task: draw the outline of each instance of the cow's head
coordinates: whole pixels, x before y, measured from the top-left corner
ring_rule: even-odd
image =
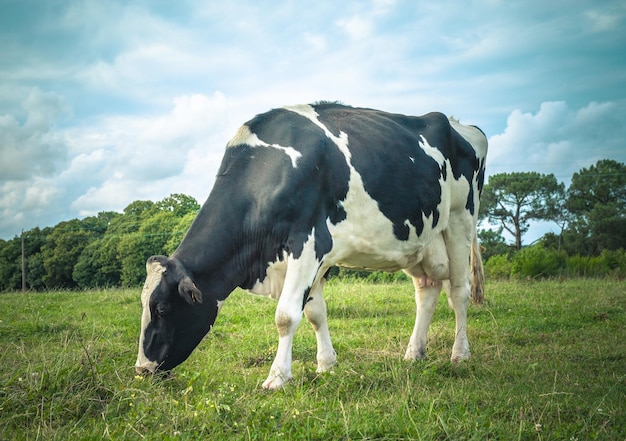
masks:
[[[217,302],[205,295],[200,291],[183,265],[177,259],[168,259],[163,256],[151,256],[146,263],[147,277],[141,295],[142,309],[141,330],[136,368],[139,373],[162,371],[168,371],[185,361],[209,330],[214,323],[218,312]]]

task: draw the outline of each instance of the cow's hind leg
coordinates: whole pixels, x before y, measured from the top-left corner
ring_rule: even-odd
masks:
[[[470,355],[469,344],[466,331],[467,325],[467,312],[469,301],[469,284],[465,286],[457,286],[451,285],[450,301],[454,310],[456,322],[455,331],[455,340],[452,350],[451,361],[456,362],[469,359]]]
[[[471,248],[474,232],[473,221],[468,212],[465,215],[451,220],[448,230],[444,233],[446,241],[450,265],[450,292],[448,296],[448,301],[454,311],[456,324],[455,329],[455,338],[451,356],[453,363],[470,358],[469,344],[467,336],[467,313],[470,297],[470,268],[469,263]]]
[[[442,280],[448,278],[448,256],[442,235],[437,235],[424,251],[421,262],[413,267],[405,270],[412,278],[415,289],[416,311],[416,319],[414,327],[405,356],[406,360],[418,360],[424,358],[426,351],[428,330],[435,310],[442,287]]]
[[[451,359],[454,362],[469,359],[470,355],[469,343],[467,336],[467,313],[470,296],[470,287],[469,282],[456,284],[451,281],[450,288],[450,292],[448,295],[448,301],[455,313],[455,338],[452,350]]]
[[[314,291],[312,291],[306,304],[304,311],[305,316],[311,324],[315,332],[317,343],[317,372],[319,373],[328,371],[336,364],[337,356],[332,344],[328,327],[326,305],[322,293],[325,280],[321,280]]]

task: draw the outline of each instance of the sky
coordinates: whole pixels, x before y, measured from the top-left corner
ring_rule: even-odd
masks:
[[[526,171],[552,173],[567,186],[573,173],[604,158],[626,163],[626,3],[622,0],[496,0],[458,1],[370,0],[359,1],[231,0],[0,0],[0,238],[7,240],[35,227],[53,226],[62,221],[94,215],[102,211],[119,211],[135,200],[158,201],[173,193],[185,193],[203,203],[208,196],[226,144],[240,125],[257,114],[284,105],[330,100],[414,116],[437,110],[480,127],[489,137],[487,175]],[[556,230],[556,225],[534,226],[536,235],[541,228]]]

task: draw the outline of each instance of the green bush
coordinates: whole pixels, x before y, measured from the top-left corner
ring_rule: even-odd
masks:
[[[372,283],[388,283],[408,281],[409,277],[404,272],[400,271],[391,273],[382,271],[378,271],[370,272],[372,271],[350,269],[339,267],[333,267],[329,273],[329,278],[345,281],[366,281]]]
[[[507,279],[511,276],[512,264],[511,260],[507,254],[503,254],[501,255],[496,255],[489,258],[484,265],[485,276],[490,279]]]
[[[369,273],[365,280],[372,283],[388,283],[406,281],[410,279],[404,272],[400,271],[395,272],[391,273],[382,271],[377,271]]]
[[[576,255],[568,257],[566,265],[567,276],[574,277],[601,277],[606,276],[609,272],[607,261],[603,256],[587,256]]]
[[[562,276],[569,277],[587,277],[594,278],[609,277],[622,278],[626,277],[626,250],[622,249],[614,251],[604,250],[600,256],[590,256],[578,255],[568,256],[565,252],[547,248],[540,244],[524,248],[511,257],[505,254],[493,256],[485,262],[485,276],[490,279],[507,279],[512,276],[516,278],[545,278]]]
[[[554,277],[562,274],[566,265],[567,255],[563,252],[545,249],[541,243],[521,249],[513,258],[512,261],[511,276],[517,278],[545,278]]]
[[[619,249],[614,251],[608,250],[603,250],[600,257],[604,258],[610,274],[616,277],[621,278],[626,277],[626,249]]]
[[[569,277],[602,277],[611,276],[619,278],[626,277],[626,251],[622,249],[612,251],[604,249],[600,256],[586,256],[578,255],[570,256],[567,260],[567,268],[566,275]]]

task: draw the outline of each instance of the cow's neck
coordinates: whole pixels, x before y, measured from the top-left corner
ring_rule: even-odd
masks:
[[[217,300],[223,300],[237,287],[250,288],[259,276],[259,264],[264,260],[258,255],[263,246],[256,243],[265,236],[257,232],[245,231],[244,222],[250,205],[237,193],[233,194],[233,185],[225,185],[219,178],[213,190],[192,224],[185,237],[171,258],[177,258],[191,274],[194,281],[203,291],[207,291]]]

